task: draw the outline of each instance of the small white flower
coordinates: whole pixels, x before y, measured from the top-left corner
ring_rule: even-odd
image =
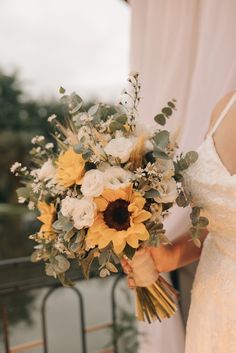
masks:
[[[104,189],[104,175],[101,171],[94,169],[93,170],[89,170],[84,176],[83,180],[82,181],[81,192],[82,192],[84,196],[93,197],[97,197],[102,194],[102,193]]]
[[[118,137],[118,138],[113,139],[106,145],[104,149],[107,154],[112,156],[116,158],[120,158],[122,164],[128,161],[133,148],[133,143],[130,139],[122,137]]]
[[[76,199],[68,196],[66,196],[66,198],[62,200],[61,205],[61,212],[64,217],[71,217],[75,206]]]
[[[54,144],[52,143],[47,143],[45,146],[46,149],[49,150],[53,148],[54,146]]]
[[[57,116],[54,114],[50,115],[52,116],[49,116],[47,120],[49,120],[47,121],[51,123],[55,118],[56,120]]]
[[[32,201],[31,200],[28,204],[28,209],[30,210],[34,210],[35,208],[35,203]]]
[[[17,170],[22,166],[22,164],[18,162],[16,162],[11,166],[10,171],[14,174],[16,171]]]
[[[40,183],[32,183],[32,189],[34,193],[38,193],[42,187],[42,184]]]
[[[74,227],[78,229],[86,228],[92,226],[94,219],[96,215],[96,204],[89,198],[83,197],[85,198],[80,199],[76,199],[75,205],[74,209],[72,213],[72,217],[74,222]]]
[[[45,162],[41,168],[37,170],[37,174],[38,178],[40,181],[45,180],[51,179],[55,176],[56,170],[56,169],[53,164],[51,159],[47,159],[49,160]]]
[[[40,153],[41,151],[41,147],[38,147],[35,149],[36,153]]]
[[[18,203],[24,203],[26,200],[26,198],[20,196],[19,198],[18,196]]]
[[[31,142],[32,144],[36,144],[41,142],[45,140],[45,137],[43,136],[36,136],[32,138]]]
[[[132,173],[118,166],[112,166],[114,167],[110,167],[105,171],[104,176],[104,183],[106,188],[116,189],[125,187],[126,186],[127,186],[131,178],[132,174]]]

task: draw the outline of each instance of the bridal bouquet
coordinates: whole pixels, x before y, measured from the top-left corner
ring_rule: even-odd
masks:
[[[26,167],[17,162],[11,168],[12,172],[21,177],[23,186],[17,190],[19,203],[28,203],[29,210],[36,209],[40,214],[37,218],[42,224],[37,233],[30,236],[37,244],[32,255],[32,261],[44,261],[47,275],[57,277],[65,286],[70,283],[66,276],[72,261],[76,261],[83,271],[85,277],[88,278],[91,265],[95,260],[101,278],[118,271],[117,266],[123,257],[132,259],[140,246],[156,246],[169,243],[163,225],[163,220],[175,202],[184,207],[189,203],[183,190],[181,173],[197,160],[197,152],[189,152],[176,158],[177,145],[174,137],[162,127],[175,110],[175,100],[170,101],[155,118],[156,128],[150,131],[139,123],[137,117],[137,109],[140,98],[140,87],[137,73],[128,78],[128,87],[123,93],[118,105],[97,104],[86,110],[82,99],[75,93],[66,96],[64,89],[60,87],[61,101],[65,108],[65,118],[62,122],[56,115],[49,116],[48,120],[52,127],[55,143],[45,141],[45,136],[37,136],[32,139],[33,148],[30,152],[30,164]],[[138,319],[150,321],[172,316],[176,310],[176,292],[156,271],[153,263],[148,264],[151,274],[148,285],[142,285],[142,267],[147,265],[140,261],[140,285],[136,290]],[[198,226],[198,215],[194,215],[194,230]]]

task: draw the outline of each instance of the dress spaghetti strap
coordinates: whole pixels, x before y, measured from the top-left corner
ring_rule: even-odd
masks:
[[[230,109],[236,100],[236,91],[232,96],[219,116],[219,117],[216,122],[212,129],[210,131],[208,135],[212,136],[215,132],[219,126]]]

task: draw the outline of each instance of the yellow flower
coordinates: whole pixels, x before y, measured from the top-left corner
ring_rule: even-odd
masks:
[[[57,165],[57,170],[56,174],[59,184],[65,187],[69,187],[75,184],[80,184],[84,173],[84,170],[85,162],[81,154],[78,154],[73,151],[73,149],[68,149],[67,151],[60,155],[56,163]]]
[[[119,255],[124,249],[127,244],[134,248],[138,248],[139,244],[139,240],[145,241],[149,238],[149,234],[143,222],[151,218],[151,213],[143,209],[146,200],[137,192],[133,192],[131,183],[129,186],[125,188],[115,189],[105,189],[101,196],[93,199],[97,206],[98,214],[93,224],[89,229],[87,234],[86,243],[89,248],[92,248],[96,246],[100,249],[104,248],[111,242],[112,242],[114,250]]]
[[[56,212],[55,207],[53,204],[49,204],[49,205],[45,202],[38,202],[38,203],[37,207],[41,214],[37,219],[39,219],[43,224],[40,229],[39,232],[40,237],[47,239],[54,239],[55,237],[55,233],[52,226],[53,222],[55,218]]]

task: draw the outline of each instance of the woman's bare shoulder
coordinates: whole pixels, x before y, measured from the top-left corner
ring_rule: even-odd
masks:
[[[232,97],[236,92],[236,91],[231,91],[222,97],[216,104],[212,112],[209,126],[209,130],[211,130],[213,126],[214,126],[220,115],[223,110]]]

